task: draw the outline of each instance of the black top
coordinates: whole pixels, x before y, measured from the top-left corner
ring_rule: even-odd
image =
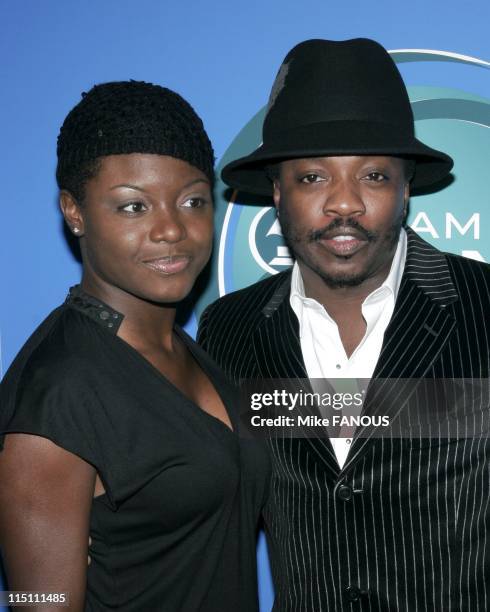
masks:
[[[235,431],[188,399],[133,348],[115,334],[124,316],[74,287],[64,305],[53,311],[28,340],[5,376],[1,386],[0,433],[21,432],[43,436],[95,466],[107,493],[93,499],[90,522],[92,564],[88,568],[86,610],[120,609],[125,611],[200,612],[236,611],[251,612],[258,609],[256,566],[256,526],[267,490],[270,468],[268,453],[260,441],[238,436],[238,401],[236,392],[213,361],[179,327],[176,331],[214,385],[223,401]]]

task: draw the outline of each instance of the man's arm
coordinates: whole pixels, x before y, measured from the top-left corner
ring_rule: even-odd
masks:
[[[45,593],[66,593],[71,605],[61,609],[73,612],[83,611],[86,587],[87,551],[90,511],[94,490],[96,474],[95,468],[77,456],[61,448],[45,438],[24,434],[7,434],[5,440],[4,448],[0,455],[0,543],[9,589],[17,591],[35,591]],[[31,612],[59,612],[60,608],[47,605],[24,607]]]

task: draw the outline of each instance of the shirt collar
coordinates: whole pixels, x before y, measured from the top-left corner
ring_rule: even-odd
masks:
[[[369,300],[370,297],[377,293],[387,289],[391,294],[395,301],[398,294],[405,266],[407,250],[407,238],[405,229],[402,227],[399,237],[396,249],[388,275],[380,287],[372,292],[366,299],[365,301]]]
[[[123,314],[113,309],[105,303],[90,295],[81,289],[80,284],[70,288],[69,293],[65,301],[65,305],[69,306],[74,309],[86,315],[90,318],[113,334],[117,334],[119,328],[124,318]]]

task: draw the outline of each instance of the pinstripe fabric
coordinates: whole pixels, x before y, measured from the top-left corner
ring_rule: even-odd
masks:
[[[362,439],[355,436],[347,462],[340,470],[329,441],[314,437],[307,439],[273,438],[270,443],[274,472],[271,496],[264,514],[276,592],[275,610],[304,612],[368,610],[398,612],[453,611],[484,612],[490,610],[490,441],[484,438],[448,439]],[[407,261],[394,312],[374,374],[378,379],[441,378],[489,378],[489,358],[490,266],[435,250],[409,229]],[[197,339],[233,380],[258,377],[306,377],[298,334],[298,325],[288,301],[290,274],[284,272],[217,301],[204,312]],[[397,412],[396,398],[389,404],[377,392],[369,396],[364,408],[368,414]],[[354,493],[345,501],[338,496],[339,486],[348,485]]]

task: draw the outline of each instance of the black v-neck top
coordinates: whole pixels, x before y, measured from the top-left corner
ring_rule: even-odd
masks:
[[[86,610],[116,610],[140,612],[252,612],[258,609],[256,565],[256,526],[268,489],[270,465],[266,447],[258,440],[239,436],[237,392],[208,355],[180,328],[175,329],[222,397],[234,430],[190,401],[131,346],[116,335],[124,315],[73,287],[64,305],[53,311],[28,340],[2,381],[0,399],[0,433],[21,432],[43,436],[95,466],[107,493],[93,500],[90,521],[92,564],[88,567]]]

